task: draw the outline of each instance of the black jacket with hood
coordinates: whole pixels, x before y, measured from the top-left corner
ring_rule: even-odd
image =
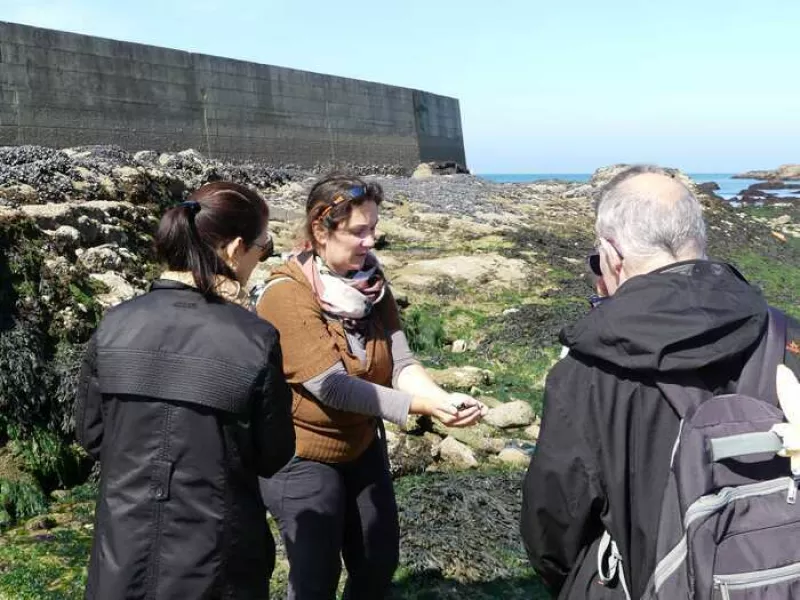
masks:
[[[712,393],[732,392],[744,364],[765,333],[768,307],[760,293],[726,265],[708,260],[676,264],[626,281],[614,295],[576,324],[561,333],[570,353],[553,368],[547,379],[541,432],[537,448],[523,484],[522,536],[531,562],[552,592],[562,598],[620,598],[621,591],[606,588],[597,583],[597,544],[607,529],[620,549],[632,598],[640,597],[655,566],[655,543],[662,496],[680,420],[654,384],[658,374],[699,376]],[[800,375],[800,362],[787,348],[786,363]],[[800,338],[800,327],[790,320],[788,339]]]
[[[268,323],[237,304],[204,295],[181,282],[161,280],[154,283],[149,293],[110,309],[90,342],[80,379],[76,409],[77,441],[102,464],[86,598],[101,600],[266,599],[268,594],[268,578],[274,565],[274,548],[258,486],[258,476],[270,477],[293,456],[294,432],[290,414],[290,391],[284,379],[277,331]]]

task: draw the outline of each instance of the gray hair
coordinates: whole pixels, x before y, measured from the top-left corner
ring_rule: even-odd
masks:
[[[614,240],[621,254],[627,258],[646,258],[666,252],[674,258],[682,259],[688,253],[693,254],[692,258],[704,256],[706,247],[706,229],[701,205],[689,188],[677,176],[677,171],[664,169],[653,165],[639,165],[627,169],[617,174],[602,189],[596,202],[596,233],[600,237]],[[656,174],[671,178],[679,186],[677,194],[671,194],[667,200],[658,189],[649,190],[644,187],[636,188],[622,184],[640,174]]]

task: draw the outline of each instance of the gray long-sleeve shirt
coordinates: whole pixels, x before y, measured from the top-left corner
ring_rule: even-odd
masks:
[[[411,394],[369,382],[348,374],[341,360],[322,373],[303,383],[304,388],[322,403],[333,408],[373,416],[377,416],[402,426],[406,423],[412,398]],[[400,372],[409,365],[418,363],[414,358],[404,333],[398,329],[389,337],[393,361],[393,385],[395,385]],[[348,332],[347,338],[350,351],[362,361],[366,361],[366,341],[362,336]]]

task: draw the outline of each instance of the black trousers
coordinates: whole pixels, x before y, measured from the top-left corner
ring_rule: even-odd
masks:
[[[349,463],[327,464],[295,457],[271,479],[261,481],[261,491],[266,505],[279,523],[290,564],[288,600],[335,600],[343,558],[348,575],[343,598],[347,600],[379,600],[386,595],[399,559],[399,529],[397,508],[384,441],[377,438],[361,457]]]

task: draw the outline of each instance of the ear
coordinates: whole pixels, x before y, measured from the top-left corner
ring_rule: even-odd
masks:
[[[792,371],[784,365],[779,365],[777,371],[776,380],[778,396],[781,408],[788,422],[794,425],[800,425],[800,383]]]
[[[228,244],[223,247],[223,256],[227,263],[236,263],[239,259],[247,250],[246,245],[241,237],[237,237],[229,242]]]
[[[612,273],[617,274],[621,271],[622,265],[622,260],[613,245],[608,242],[605,238],[600,238],[600,243],[603,248],[605,257],[605,261],[610,268]]]
[[[316,246],[322,247],[326,244],[329,235],[329,231],[317,220],[312,223],[312,232]]]

